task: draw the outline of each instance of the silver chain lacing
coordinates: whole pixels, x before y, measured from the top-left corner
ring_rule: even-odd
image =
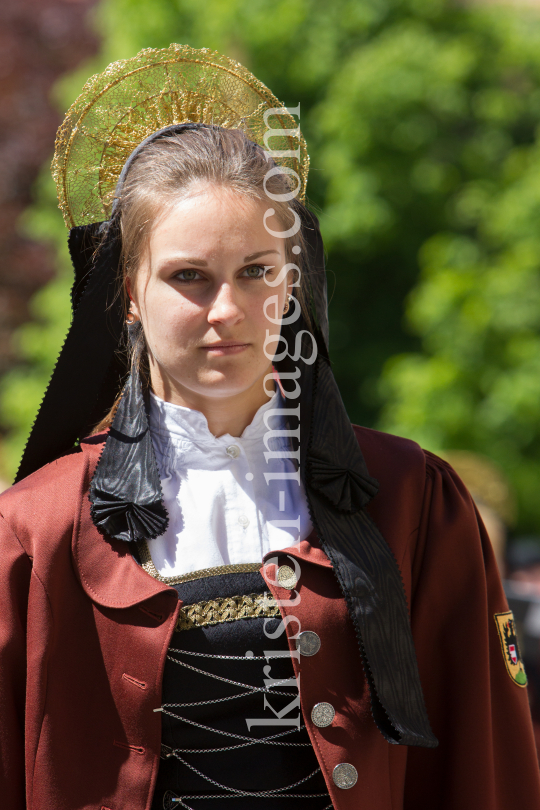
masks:
[[[194,666],[174,656],[187,655],[216,660],[255,661],[267,660],[271,657],[284,657],[282,651],[276,651],[276,655],[249,656],[221,655],[179,650],[171,647],[167,659],[194,672],[224,683],[239,687],[245,691],[234,695],[210,700],[184,703],[164,704],[157,710],[179,721],[203,730],[236,740],[241,743],[215,748],[194,749],[172,748],[162,744],[161,755],[163,759],[174,757],[186,767],[211,784],[221,789],[225,794],[209,794],[178,797],[170,791],[166,792],[163,801],[163,807],[168,810],[178,807],[194,810],[189,805],[185,804],[185,800],[209,799],[221,799],[238,797],[267,798],[282,796],[289,798],[308,798],[327,797],[328,793],[287,793],[305,782],[321,771],[319,766],[313,772],[292,784],[271,790],[251,792],[228,786],[214,780],[183,759],[182,754],[210,754],[231,751],[255,745],[273,745],[287,747],[311,747],[311,743],[299,743],[282,740],[282,737],[305,730],[305,725],[264,737],[256,738],[225,731],[202,724],[181,715],[171,710],[206,705],[212,705],[248,696],[257,693],[262,693],[292,697],[297,697],[297,692],[279,690],[274,687],[292,684],[293,678],[277,681],[269,686],[258,687],[233,680]],[[331,802],[322,810],[332,810],[333,806]]]

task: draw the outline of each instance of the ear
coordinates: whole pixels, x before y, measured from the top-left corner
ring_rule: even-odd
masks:
[[[137,321],[141,319],[140,311],[136,301],[133,295],[132,281],[130,278],[126,278],[125,283],[125,289],[130,301],[129,312],[134,316]]]

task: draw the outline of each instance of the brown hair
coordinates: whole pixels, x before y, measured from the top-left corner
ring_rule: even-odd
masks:
[[[267,158],[262,148],[248,139],[241,130],[230,130],[215,126],[209,126],[154,140],[144,147],[131,165],[115,203],[115,214],[119,219],[122,237],[121,288],[126,315],[129,308],[126,281],[134,282],[142,256],[147,247],[152,227],[163,208],[187,198],[194,183],[207,181],[243,195],[269,203],[284,230],[290,229],[296,219],[293,210],[300,212],[301,204],[295,199],[290,202],[275,199],[276,196],[290,196],[295,187],[285,172],[274,169],[275,163]],[[300,229],[295,235],[285,239],[285,252],[288,263],[295,263],[300,267],[300,253],[294,254],[293,247],[303,248],[302,234]],[[111,425],[119,397],[109,412],[93,432],[100,432]],[[306,296],[303,290],[305,280],[303,272],[296,292],[307,320]],[[140,353],[143,376],[147,368],[146,351]]]

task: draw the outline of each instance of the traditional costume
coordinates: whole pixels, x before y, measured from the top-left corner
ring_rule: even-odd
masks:
[[[302,205],[290,204],[301,222],[306,253],[309,314],[284,320],[274,362],[279,390],[240,437],[212,437],[202,415],[159,400],[146,390],[134,363],[109,432],[84,438],[112,402],[127,371],[120,349],[125,326],[117,289],[121,237],[114,204],[132,162],[149,141],[207,126],[239,127],[297,179],[304,195],[308,164],[306,147],[294,118],[261,83],[238,64],[211,52],[173,46],[112,65],[86,85],[59,132],[54,170],[67,223],[75,275],[72,324],[25,452],[17,484],[1,498],[0,615],[0,793],[5,809],[156,810],[160,808],[295,808],[353,810],[539,808],[540,784],[519,649],[489,543],[468,494],[449,466],[407,441],[350,425],[330,367],[323,249],[317,221]],[[129,331],[136,353],[142,346],[139,324]],[[286,490],[285,508],[273,498]]]

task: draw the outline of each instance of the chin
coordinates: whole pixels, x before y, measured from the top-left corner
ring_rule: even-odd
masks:
[[[244,393],[252,388],[259,382],[262,389],[263,381],[264,372],[259,376],[250,376],[230,374],[225,374],[221,372],[214,372],[213,374],[206,376],[199,380],[197,387],[197,393],[202,396],[223,397],[230,397]]]

